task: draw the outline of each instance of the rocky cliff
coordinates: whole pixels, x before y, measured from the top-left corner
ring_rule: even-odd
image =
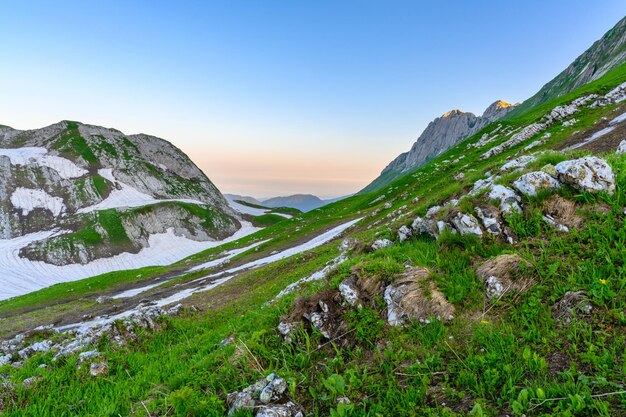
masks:
[[[477,116],[470,112],[464,112],[460,110],[452,110],[433,120],[421,134],[408,152],[401,154],[395,159],[382,171],[380,176],[364,189],[363,192],[373,191],[389,183],[400,176],[418,167],[458,143],[465,138],[475,133],[490,123],[501,118],[514,108],[514,106],[502,100],[498,100],[490,105],[481,116]]]

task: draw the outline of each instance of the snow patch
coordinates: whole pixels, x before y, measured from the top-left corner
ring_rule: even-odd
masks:
[[[10,158],[11,164],[24,166],[30,164],[41,166],[45,166],[54,170],[58,173],[61,178],[67,179],[80,177],[88,173],[88,171],[79,167],[71,161],[65,158],[49,155],[47,149],[40,147],[24,147],[22,148],[8,149],[6,148],[0,149],[0,156],[6,156]]]
[[[123,253],[112,257],[97,259],[85,265],[75,264],[60,266],[50,264],[40,261],[32,261],[19,256],[19,250],[33,242],[68,233],[65,231],[47,231],[34,233],[11,239],[0,239],[0,300],[22,295],[34,291],[59,283],[73,281],[114,271],[133,269],[149,266],[168,265],[199,252],[244,237],[261,229],[248,222],[242,221],[242,227],[233,235],[221,241],[196,241],[175,235],[173,230],[169,230],[165,233],[151,235],[148,240],[149,246],[143,249],[138,254]]]
[[[49,211],[56,217],[66,212],[66,208],[62,198],[58,197],[54,197],[42,190],[36,189],[29,189],[21,187],[18,187],[11,196],[10,200],[14,207],[22,210],[22,215],[25,216],[35,209],[40,208]]]

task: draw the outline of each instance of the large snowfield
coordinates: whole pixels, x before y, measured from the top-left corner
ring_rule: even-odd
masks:
[[[59,283],[77,280],[119,270],[134,269],[149,266],[168,265],[199,252],[244,237],[261,229],[248,222],[242,222],[242,227],[235,234],[221,241],[209,241],[199,242],[175,235],[171,229],[166,233],[151,235],[149,239],[149,247],[145,248],[136,254],[124,253],[108,258],[104,258],[93,261],[85,265],[77,264],[58,266],[39,261],[31,261],[19,256],[20,249],[35,241],[48,238],[61,232],[49,231],[34,233],[8,240],[0,240],[0,300],[6,299],[34,291]]]

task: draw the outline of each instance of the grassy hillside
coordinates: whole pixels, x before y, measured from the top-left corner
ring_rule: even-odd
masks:
[[[626,110],[624,105],[579,109],[574,125],[557,124],[491,158],[481,159],[486,150],[509,139],[512,132],[481,148],[470,147],[499,125],[491,125],[421,168],[372,193],[355,196],[278,223],[244,239],[208,250],[169,267],[132,271],[60,285],[0,303],[0,333],[8,336],[35,326],[100,313],[95,294],[113,295],[121,290],[171,274],[177,277],[142,298],[207,276],[205,271],[188,272],[187,267],[218,258],[226,251],[265,241],[210,272],[234,267],[306,241],[339,224],[357,218],[363,219],[341,237],[355,240],[346,253],[347,259],[324,279],[304,284],[295,292],[275,300],[276,295],[288,285],[311,275],[342,253],[339,240],[256,269],[244,271],[214,289],[194,294],[182,302],[199,310],[160,319],[157,330],[139,329],[121,345],[105,338],[94,343],[109,365],[107,376],[93,377],[74,354],[52,362],[53,353],[37,353],[17,369],[7,364],[0,370],[15,387],[4,391],[0,400],[6,416],[221,416],[228,412],[227,394],[242,389],[274,372],[287,380],[288,395],[312,416],[617,416],[626,415],[626,313],[626,274],[624,210],[626,203],[626,155],[616,155],[613,148],[546,152],[521,171],[503,174],[496,182],[507,186],[524,173],[594,152],[606,159],[616,176],[616,194],[580,192],[568,187],[522,199],[523,211],[506,220],[518,241],[512,245],[499,238],[443,233],[436,239],[422,234],[401,242],[397,232],[433,206],[468,195],[475,182],[497,172],[506,161],[521,154],[560,149],[573,138],[584,138]],[[421,288],[426,304],[438,294],[454,309],[453,320],[430,318],[398,327],[388,325],[384,288],[402,277],[409,268],[427,268],[429,273]],[[276,329],[281,319],[321,300],[332,304],[337,332],[329,339],[313,326],[303,325],[287,344]],[[499,122],[513,131],[537,120],[554,107],[588,93],[604,93],[626,80],[625,65],[599,80],[532,111]],[[520,284],[490,299],[476,270],[501,255],[515,255],[520,261],[513,278]],[[360,309],[334,302],[340,283],[350,278],[369,288]],[[573,208],[569,233],[560,232],[542,219],[555,202]],[[581,291],[592,310],[562,307],[565,294]],[[492,204],[484,193],[463,198],[456,209],[470,213],[477,204]],[[381,250],[371,250],[372,241],[385,238],[393,243]],[[61,337],[41,331],[28,336],[37,339]],[[21,382],[36,375],[42,377],[27,389]],[[522,150],[540,137],[544,142],[528,151]],[[442,217],[456,210],[445,208]],[[127,330],[119,323],[120,335]]]

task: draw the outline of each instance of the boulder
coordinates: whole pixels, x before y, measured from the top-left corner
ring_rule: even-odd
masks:
[[[500,201],[500,209],[503,213],[508,214],[521,211],[521,208],[519,204],[521,202],[521,198],[511,189],[507,187],[500,185],[494,185],[491,190],[488,196],[491,199]]]
[[[248,409],[252,411],[256,417],[302,417],[302,407],[292,402],[287,391],[287,384],[284,379],[274,374],[270,374],[265,378],[259,381],[239,392],[234,392],[227,395],[227,402],[230,407],[228,415],[232,415],[239,411]]]
[[[405,225],[398,230],[398,237],[400,242],[402,242],[411,238],[413,233],[412,229]]]
[[[498,214],[496,210],[490,208],[484,207],[475,207],[475,211],[478,217],[482,222],[483,226],[487,233],[497,236],[502,233],[502,227],[498,219]]]
[[[619,145],[616,151],[617,154],[622,154],[626,153],[626,140],[622,140]]]
[[[417,321],[425,323],[429,322],[432,317],[442,320],[450,320],[454,317],[455,307],[447,301],[444,296],[437,288],[428,269],[420,267],[415,267],[408,270],[385,289],[384,296],[388,309],[387,322],[393,326],[402,326],[411,321]]]
[[[526,167],[526,166],[537,159],[533,156],[529,155],[523,155],[510,161],[504,164],[501,168],[502,171],[511,171],[517,169]]]
[[[383,248],[387,247],[393,244],[393,242],[388,239],[377,239],[371,246],[373,250],[379,250]]]
[[[535,196],[538,192],[546,190],[556,190],[560,185],[558,181],[546,172],[540,171],[528,173],[523,175],[514,182],[514,187],[523,194],[529,196]]]
[[[342,297],[347,304],[353,307],[359,303],[359,291],[356,284],[356,279],[353,277],[349,277],[342,281],[339,286],[339,291]]]
[[[473,235],[482,236],[483,233],[480,227],[478,220],[473,216],[469,214],[458,212],[453,218],[452,216],[451,222],[455,229],[462,235],[473,234]]]
[[[615,191],[615,176],[610,166],[601,158],[591,156],[578,159],[561,162],[555,166],[560,181],[570,185],[576,189],[588,192],[606,192],[612,195]]]

